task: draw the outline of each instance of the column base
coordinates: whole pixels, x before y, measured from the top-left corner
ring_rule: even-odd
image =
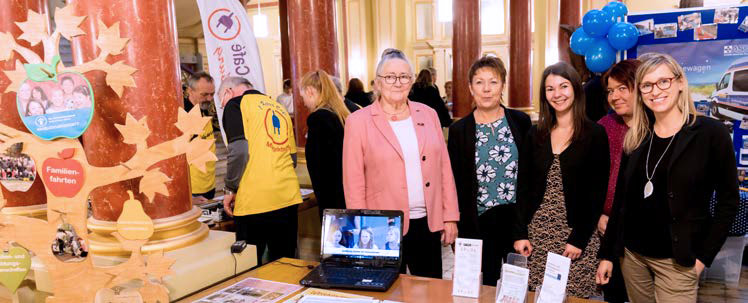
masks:
[[[45,219],[46,221],[47,215],[47,204],[38,204],[38,205],[11,207],[6,206],[0,209],[0,214],[9,215],[17,215],[30,217],[34,218]]]

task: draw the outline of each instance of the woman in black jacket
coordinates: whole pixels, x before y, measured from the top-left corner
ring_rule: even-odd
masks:
[[[512,249],[512,240],[510,232],[516,219],[516,181],[519,152],[518,151],[531,124],[529,116],[523,112],[505,108],[502,104],[502,94],[506,79],[506,70],[502,61],[494,57],[484,57],[473,63],[469,71],[470,90],[477,108],[471,114],[456,122],[449,129],[448,149],[457,189],[459,208],[461,217],[458,226],[461,237],[483,239],[483,260],[482,264],[483,284],[495,286],[498,279],[502,260]]]
[[[413,85],[409,94],[408,99],[414,101],[422,103],[430,107],[435,110],[439,118],[442,127],[448,127],[453,123],[445,103],[441,97],[437,87],[433,85],[432,81],[433,79],[430,69],[422,69],[419,73],[414,84]]]
[[[600,252],[601,262],[597,275],[598,283],[607,284],[612,268],[611,260],[622,257],[621,266],[629,298],[635,302],[697,302],[698,278],[705,266],[709,266],[724,243],[729,228],[736,214],[739,198],[736,165],[731,138],[725,127],[719,121],[699,115],[691,99],[684,69],[671,56],[664,54],[652,54],[638,67],[635,84],[638,89],[631,127],[624,140],[624,151],[612,213]],[[716,192],[717,202],[713,217],[710,213],[710,197]]]
[[[311,112],[307,119],[307,141],[305,149],[308,170],[318,204],[321,218],[324,209],[328,208],[345,209],[345,202],[342,181],[342,151],[344,132],[344,122],[350,112],[329,75],[321,70],[306,74],[301,80],[300,92],[305,105]]]
[[[540,118],[537,125],[531,128],[520,152],[519,191],[518,201],[519,221],[516,226],[514,247],[517,252],[529,257],[530,287],[534,289],[542,283],[547,256],[551,252],[565,256],[572,260],[566,292],[575,297],[588,297],[599,293],[594,277],[598,263],[599,236],[594,232],[605,201],[610,162],[607,136],[603,127],[587,119],[584,110],[584,93],[579,76],[570,64],[562,62],[547,67],[542,75],[540,97]]]

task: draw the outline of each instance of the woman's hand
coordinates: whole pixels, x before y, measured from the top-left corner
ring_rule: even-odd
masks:
[[[603,214],[602,214],[599,219],[597,227],[597,229],[601,236],[605,234],[609,218],[607,215]]]
[[[696,271],[697,275],[697,277],[700,277],[705,267],[705,266],[700,260],[696,259],[695,262],[694,267]]]
[[[444,227],[444,228],[441,232],[441,241],[443,246],[448,246],[454,243],[455,239],[457,238],[458,232],[457,226],[456,222],[445,222]]]
[[[235,196],[234,194],[228,194],[224,195],[223,206],[224,204],[224,210],[229,216],[233,217],[233,211],[234,203],[233,203]]]
[[[525,239],[521,240],[518,240],[514,242],[514,248],[516,252],[526,257],[529,257],[532,253],[532,246],[529,240]]]
[[[605,260],[601,260],[597,270],[596,277],[596,283],[600,285],[604,285],[608,283],[612,274],[613,265],[611,261]]]
[[[569,258],[573,261],[580,257],[582,252],[582,250],[572,245],[567,243],[564,251],[562,255]]]

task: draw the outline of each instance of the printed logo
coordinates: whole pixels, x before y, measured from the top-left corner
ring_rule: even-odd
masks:
[[[224,8],[220,8],[211,13],[208,19],[210,33],[219,40],[232,40],[240,34],[242,28],[240,20],[235,14],[228,9]]]
[[[43,127],[47,125],[48,123],[48,121],[46,117],[44,116],[37,116],[37,117],[34,122],[35,122],[35,125],[39,127]]]
[[[273,143],[277,145],[281,145],[285,144],[288,140],[288,130],[289,124],[285,117],[279,112],[275,110],[271,109],[267,109],[265,115],[264,124],[267,136],[270,138]]]

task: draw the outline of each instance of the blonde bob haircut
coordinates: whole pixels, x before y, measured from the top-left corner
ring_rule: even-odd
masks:
[[[317,70],[317,71],[306,73],[301,80],[301,89],[303,90],[310,87],[316,90],[319,94],[319,98],[313,110],[324,109],[332,111],[339,119],[342,125],[345,125],[345,120],[350,114],[350,112],[345,105],[343,98],[338,91],[329,74],[322,70]]]
[[[688,81],[684,71],[680,64],[670,55],[659,53],[648,53],[644,60],[637,70],[635,80],[636,101],[633,110],[632,124],[624,139],[623,146],[624,152],[629,154],[639,147],[647,137],[651,135],[650,122],[647,113],[650,110],[645,106],[642,95],[639,88],[645,76],[661,66],[667,66],[676,79],[673,81],[680,81],[683,85],[682,89],[679,94],[676,106],[682,113],[682,125],[692,125],[695,121],[695,117],[700,114],[697,112],[690,94],[688,85]]]

